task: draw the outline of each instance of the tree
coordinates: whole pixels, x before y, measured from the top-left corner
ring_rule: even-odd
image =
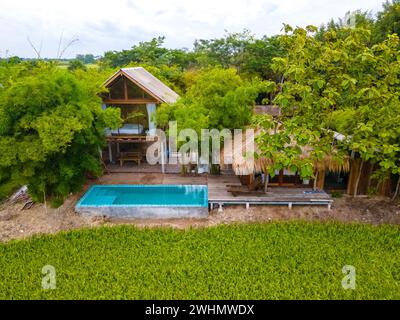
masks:
[[[132,46],[131,50],[123,50],[119,52],[115,51],[109,51],[105,53],[103,58],[102,63],[113,68],[125,66],[129,64],[145,64],[159,67],[163,65],[170,66],[179,66],[181,69],[186,68],[194,61],[193,55],[188,53],[186,49],[168,49],[163,46],[166,37],[157,37],[159,38],[154,38],[150,41],[141,42],[137,45]]]
[[[84,70],[88,70],[87,69],[84,63],[81,61],[77,59],[73,60],[72,59],[69,63],[68,68],[69,71],[74,71],[78,69]]]
[[[329,155],[333,157],[334,161],[341,161],[343,155],[332,147],[332,138],[328,135],[322,135],[320,131],[306,124],[300,125],[301,120],[297,117],[283,118],[278,119],[268,115],[256,115],[253,119],[253,124],[257,130],[257,134],[256,138],[257,148],[256,157],[261,157],[266,159],[263,171],[269,176],[274,177],[276,172],[284,169],[288,169],[293,173],[298,172],[300,177],[304,179],[316,178],[317,173],[315,167],[316,162],[323,161],[325,156]]]
[[[128,50],[106,52],[101,60],[101,64],[103,67],[121,67],[129,65],[145,65],[160,68],[168,67],[179,69],[181,72],[193,69],[212,67],[234,68],[241,74],[250,77],[257,76],[264,79],[275,79],[276,75],[270,67],[273,57],[284,55],[284,51],[278,40],[279,36],[269,37],[264,36],[262,39],[257,39],[246,29],[241,32],[231,33],[227,33],[223,38],[205,39],[200,39],[195,41],[193,50],[181,49],[169,49],[164,47],[165,37],[154,38],[150,41],[141,42]]]
[[[321,26],[315,36],[322,41],[324,40],[324,34],[328,31],[335,31],[339,37],[344,38],[348,36],[349,29],[354,28],[362,28],[372,30],[371,45],[380,43],[385,40],[387,36],[395,33],[400,35],[400,0],[387,0],[383,4],[383,10],[377,13],[376,18],[368,11],[357,10],[352,12],[347,12],[344,18],[341,18],[336,21],[332,19],[326,24]]]
[[[23,59],[17,56],[10,56],[12,57],[4,58],[0,58],[0,64],[18,64],[22,62],[23,60]]]
[[[221,66],[224,68],[235,68],[241,74],[248,74],[250,77],[257,76],[263,79],[269,79],[273,80],[277,77],[271,68],[272,58],[284,55],[284,49],[279,41],[279,36],[269,37],[265,36],[260,39],[254,37],[249,30],[246,29],[238,33],[227,33],[225,37],[207,40],[204,39],[196,40],[194,44],[194,52],[198,64],[203,67],[212,66]]]
[[[193,83],[188,89],[186,93],[176,104],[170,105],[163,105],[157,112],[157,123],[162,127],[167,127],[169,120],[178,120],[178,129],[191,128],[197,128],[199,134],[201,129],[213,128],[220,129],[230,129],[241,128],[249,124],[251,119],[253,105],[262,87],[262,83],[258,81],[249,82],[243,81],[234,69],[225,69],[219,67],[202,70],[194,76]]]
[[[254,76],[258,76],[266,80],[272,80],[278,82],[279,80],[279,75],[274,72],[271,67],[272,63],[272,59],[277,57],[281,57],[285,55],[285,51],[281,44],[279,40],[279,36],[267,37],[265,36],[261,39],[257,39],[247,44],[244,54],[243,65],[241,69],[243,73],[248,73]]]
[[[274,101],[282,107],[282,116],[278,120],[283,129],[273,138],[266,138],[270,144],[276,142],[276,148],[282,147],[282,142],[289,143],[289,138],[297,140],[296,144],[309,146],[312,150],[310,159],[318,161],[327,155],[331,155],[336,151],[331,148],[333,140],[332,134],[335,129],[335,116],[342,114],[351,115],[351,124],[341,124],[341,128],[346,128],[346,138],[335,146],[338,151],[354,151],[365,161],[374,162],[380,168],[376,172],[377,177],[383,179],[389,173],[396,174],[400,173],[399,160],[399,129],[397,125],[399,117],[399,40],[397,35],[392,35],[385,41],[371,47],[371,31],[363,28],[348,29],[346,38],[334,31],[325,32],[323,42],[314,36],[317,29],[311,26],[305,29],[286,26],[286,35],[281,38],[289,49],[286,57],[274,59],[273,69],[283,74],[282,82],[276,87],[277,95]],[[292,147],[277,155],[275,161],[289,166],[296,165],[298,158],[292,158]],[[344,152],[339,152],[334,155],[339,161]],[[269,156],[268,150],[263,152]],[[297,149],[296,156],[300,155]]]
[[[244,81],[237,73],[236,69],[224,69],[219,67],[202,70],[190,75],[190,79],[187,91],[176,103],[170,105],[164,104],[159,107],[156,114],[156,122],[159,127],[168,131],[169,121],[176,121],[178,133],[184,129],[191,129],[195,131],[198,137],[202,137],[202,129],[226,129],[230,130],[243,128],[250,124],[253,106],[258,95],[264,88],[264,83],[258,80],[248,81]],[[211,172],[217,172],[219,169],[217,165],[211,165]],[[209,141],[209,148],[213,147],[211,139]],[[200,147],[201,141],[199,138],[198,145]],[[220,143],[224,142],[221,138]],[[181,140],[178,145],[183,143]]]
[[[194,44],[194,52],[196,55],[198,63],[203,67],[212,66],[221,66],[225,68],[233,67],[239,70],[243,62],[245,49],[249,43],[254,42],[254,36],[246,29],[239,33],[227,33],[225,37],[212,39],[208,40],[204,39],[196,40]]]
[[[27,64],[11,67],[0,67],[0,81],[3,85],[0,89],[0,173],[7,172],[12,179],[17,180],[22,184],[27,184],[31,195],[35,201],[45,201],[50,198],[55,205],[59,205],[69,193],[79,191],[83,185],[87,173],[97,175],[101,173],[102,168],[99,156],[99,150],[104,144],[104,131],[106,127],[115,128],[120,125],[120,118],[119,109],[110,109],[102,110],[101,103],[98,93],[102,90],[98,78],[91,72],[83,72],[79,70],[73,73],[56,67],[55,64],[41,62],[34,66]]]
[[[322,41],[326,40],[324,36],[326,32],[335,32],[339,38],[345,39],[349,34],[350,29],[356,28],[360,28],[372,30],[375,22],[371,12],[359,10],[352,11],[354,12],[348,11],[343,18],[339,18],[336,22],[333,18],[325,25],[321,26],[316,33],[315,36],[318,40]]]
[[[392,1],[386,1],[383,5],[383,11],[378,12],[377,17],[373,31],[374,31],[374,39],[376,43],[385,40],[388,35],[395,33],[400,36],[400,0],[394,0]]]
[[[95,63],[95,58],[93,54],[77,54],[75,60],[79,60],[80,61],[84,64],[90,64]]]

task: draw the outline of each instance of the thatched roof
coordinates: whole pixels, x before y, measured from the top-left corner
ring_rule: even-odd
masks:
[[[256,136],[262,131],[257,129],[254,133],[243,138],[242,146],[237,145],[233,147],[232,156],[232,168],[236,175],[248,175],[257,172],[266,172],[268,166],[272,164],[272,159],[256,156],[260,152],[255,141]],[[350,168],[350,162],[347,156],[342,162],[335,159],[335,153],[326,156],[322,161],[316,161],[314,164],[314,168],[318,170],[325,170],[335,172],[349,172]],[[301,147],[302,151],[302,158],[310,157],[311,147]],[[224,164],[225,149],[221,149],[221,164]],[[250,152],[254,150],[253,154]]]

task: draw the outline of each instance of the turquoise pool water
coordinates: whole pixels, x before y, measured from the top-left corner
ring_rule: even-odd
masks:
[[[207,186],[203,185],[93,185],[80,200],[77,204],[77,208],[86,207],[125,207],[129,206],[146,207],[208,207],[208,191]]]

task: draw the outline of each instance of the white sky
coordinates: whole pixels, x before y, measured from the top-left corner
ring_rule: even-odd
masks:
[[[284,22],[296,26],[304,26],[311,24],[318,26],[332,18],[343,17],[346,12],[359,9],[372,11],[374,13],[381,9],[382,0],[61,0],[0,0],[0,58],[7,54],[25,57],[34,57],[35,53],[28,43],[27,36],[37,48],[42,43],[42,57],[56,57],[60,36],[63,31],[64,44],[75,37],[80,39],[66,51],[64,57],[73,57],[78,53],[92,53],[100,56],[105,51],[127,49],[141,41],[149,40],[153,37],[166,35],[166,46],[178,48],[184,47],[192,48],[194,39],[219,37],[224,35],[225,30],[232,32],[249,29],[257,36],[278,34]]]

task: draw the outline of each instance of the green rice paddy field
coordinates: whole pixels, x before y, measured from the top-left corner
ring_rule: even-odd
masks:
[[[54,235],[37,236],[27,240],[7,242],[0,245],[0,299],[7,299],[400,299],[400,228],[396,226],[379,226],[330,223],[326,224],[293,222],[280,223],[228,225],[202,229],[176,230],[164,228],[142,229],[130,226],[105,227],[65,232]],[[343,265],[353,265],[356,270],[355,290],[342,288]],[[46,265],[55,266],[55,289],[42,289],[42,268]]]

